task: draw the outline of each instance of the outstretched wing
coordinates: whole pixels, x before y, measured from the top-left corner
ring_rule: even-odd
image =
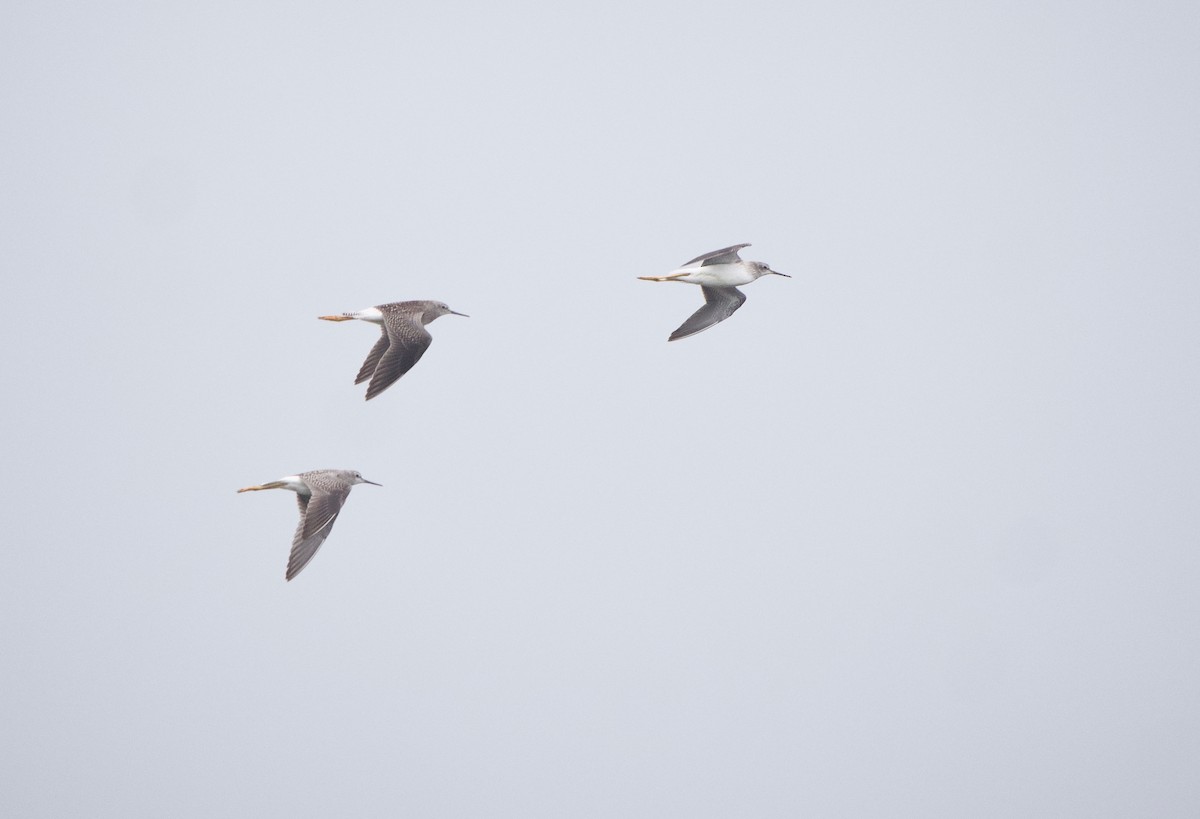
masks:
[[[685,338],[698,333],[728,318],[745,302],[746,298],[736,287],[719,287],[701,286],[707,303],[694,313],[678,328],[669,336],[669,341]]]
[[[354,382],[357,385],[367,380],[373,376],[379,361],[382,356],[387,350],[390,344],[388,334],[386,329],[382,329],[380,337],[372,348],[362,366]]]
[[[381,393],[406,373],[417,363],[431,343],[432,338],[416,317],[403,314],[385,314],[384,325],[389,341],[387,349],[382,354],[375,368],[365,398],[369,400]]]
[[[287,566],[286,579],[290,582],[312,559],[329,534],[349,494],[350,486],[329,490],[310,485],[313,491],[310,497],[297,493],[301,514],[300,521],[294,536]]]
[[[750,246],[750,243],[743,243],[707,253],[699,256],[689,261],[680,267],[689,267],[699,263],[703,266],[718,264],[726,264],[740,261],[740,257],[737,252],[744,248]]]

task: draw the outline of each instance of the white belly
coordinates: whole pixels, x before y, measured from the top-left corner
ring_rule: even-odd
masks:
[[[738,264],[718,264],[699,267],[686,267],[672,271],[671,275],[682,273],[686,275],[675,276],[672,280],[686,282],[700,285],[723,286],[739,286],[753,282],[756,277],[748,272],[745,266]]]
[[[297,475],[291,475],[279,480],[285,485],[281,488],[286,488],[299,494],[307,496],[311,495],[311,490],[305,482]]]

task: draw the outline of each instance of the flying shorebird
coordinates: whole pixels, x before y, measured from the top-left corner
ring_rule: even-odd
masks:
[[[381,486],[362,477],[359,472],[350,470],[325,469],[304,472],[260,485],[238,489],[238,493],[280,488],[296,492],[300,513],[300,521],[294,535],[286,572],[286,580],[290,581],[310,562],[329,534],[353,485],[364,483]]]
[[[752,282],[764,275],[772,274],[786,277],[790,276],[771,269],[766,263],[741,260],[738,251],[751,245],[743,243],[698,256],[672,272],[661,276],[642,276],[637,278],[650,281],[675,281],[701,285],[706,304],[694,313],[669,336],[669,341],[685,338],[707,329],[731,316],[747,299],[736,287]]]
[[[465,315],[452,310],[444,303],[425,300],[417,300],[385,304],[355,312],[318,317],[330,321],[346,321],[356,319],[382,325],[381,336],[369,353],[355,380],[355,385],[370,379],[365,400],[372,399],[390,386],[413,367],[429,347],[433,337],[423,327],[444,314]]]

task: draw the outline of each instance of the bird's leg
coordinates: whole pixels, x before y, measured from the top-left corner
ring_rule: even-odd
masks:
[[[269,482],[262,485],[246,487],[236,491],[239,493],[251,491],[257,491],[278,488],[287,488],[287,482],[283,481],[276,481],[272,482]]]
[[[340,315],[335,315],[319,316],[318,318],[322,320],[333,321],[337,322],[351,320],[355,318],[354,316],[346,314],[342,314]]]
[[[674,273],[661,276],[639,276],[638,279],[643,280],[661,282],[668,281],[688,275],[690,271],[684,272]]]

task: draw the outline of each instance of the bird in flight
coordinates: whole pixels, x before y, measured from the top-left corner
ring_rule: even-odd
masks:
[[[381,337],[371,349],[355,380],[355,385],[369,380],[365,400],[370,400],[388,388],[413,367],[431,344],[432,338],[424,326],[441,316],[448,314],[467,316],[451,309],[442,302],[422,300],[384,304],[359,311],[318,317],[328,321],[346,321],[356,319],[382,325]]]
[[[380,484],[365,479],[359,472],[351,470],[325,469],[304,472],[260,485],[238,489],[238,493],[271,489],[287,489],[296,493],[300,512],[300,520],[293,539],[285,576],[289,582],[309,563],[328,536],[348,496],[353,485],[364,483],[380,486]]]
[[[750,244],[743,243],[704,254],[689,261],[679,268],[661,276],[642,276],[638,279],[661,282],[670,281],[700,284],[706,303],[669,336],[669,341],[679,340],[701,332],[728,318],[745,302],[746,297],[738,288],[769,274],[791,277],[772,269],[764,262],[742,260],[738,252]]]

